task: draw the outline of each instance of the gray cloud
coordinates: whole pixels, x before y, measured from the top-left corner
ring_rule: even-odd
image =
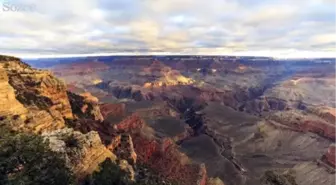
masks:
[[[0,12],[0,52],[22,55],[71,54],[138,52],[166,52],[177,53],[190,52],[198,54],[203,54],[258,53],[279,56],[295,50],[298,55],[301,51],[305,56],[310,52],[313,56],[317,53],[334,56],[336,40],[335,35],[335,3],[331,0],[258,0],[252,2],[247,0],[183,0],[125,0],[121,1],[113,0],[61,0],[57,1],[47,0],[43,1],[31,0],[14,0],[9,2],[16,5],[34,5],[35,9],[31,11],[4,11],[3,6]]]

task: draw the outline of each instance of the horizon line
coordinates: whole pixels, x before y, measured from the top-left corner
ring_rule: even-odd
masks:
[[[301,52],[293,52],[296,54],[284,53],[279,53],[276,55],[271,55],[270,53],[266,54],[265,52],[245,52],[223,53],[180,53],[158,52],[150,52],[146,53],[134,52],[110,53],[100,53],[78,54],[47,54],[35,55],[11,53],[4,53],[3,55],[13,56],[24,59],[33,59],[56,58],[69,58],[80,57],[115,56],[221,56],[244,57],[261,57],[277,59],[312,59],[331,58],[336,59],[336,56],[334,52],[310,52],[305,51]],[[296,53],[302,53],[299,55]]]

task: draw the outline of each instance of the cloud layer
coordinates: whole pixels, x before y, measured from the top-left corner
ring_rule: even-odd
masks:
[[[105,53],[143,53],[204,54],[235,54],[250,55],[295,56],[335,56],[336,37],[335,32],[335,0],[329,0],[192,0],[76,0],[47,0],[43,1],[33,0],[1,0],[0,19],[0,52],[21,55],[80,54]]]

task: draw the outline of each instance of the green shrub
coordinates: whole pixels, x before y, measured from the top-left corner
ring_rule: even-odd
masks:
[[[48,145],[48,141],[44,141],[42,137],[32,134],[14,133],[4,128],[0,128],[0,184],[7,185],[64,185],[73,184],[73,178],[72,174],[65,164],[65,160],[56,153],[50,150]]]
[[[117,165],[109,159],[107,159],[101,164],[99,170],[88,176],[83,184],[84,185],[172,185],[172,183],[164,182],[163,184],[162,180],[158,177],[154,176],[151,174],[147,174],[147,176],[141,179],[139,179],[135,182],[129,181],[128,176],[128,174],[120,169],[118,165]]]
[[[84,183],[86,185],[128,185],[127,178],[127,174],[118,167],[112,160],[108,158],[104,162],[100,164],[99,170],[95,172],[86,179]]]

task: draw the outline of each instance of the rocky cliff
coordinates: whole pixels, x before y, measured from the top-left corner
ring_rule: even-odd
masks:
[[[88,119],[98,121],[103,121],[103,117],[100,111],[100,109],[98,103],[98,99],[90,94],[91,93],[84,93],[79,95],[74,93],[68,92],[67,92],[70,102],[72,111],[76,119]]]
[[[12,57],[0,56],[0,94],[1,98],[0,113],[0,125],[21,132],[30,132],[42,135],[45,139],[49,141],[51,150],[56,152],[65,157],[68,166],[75,175],[78,180],[83,179],[94,171],[98,169],[99,164],[109,158],[116,163],[117,158],[111,151],[104,146],[97,132],[92,131],[85,134],[66,127],[68,122],[81,120],[102,121],[102,116],[99,109],[97,99],[89,94],[78,95],[67,92],[65,84],[47,71],[34,69],[17,59]],[[124,161],[119,161],[120,166],[126,167],[129,165]],[[124,168],[125,171],[130,172],[130,168]]]
[[[336,168],[336,144],[334,144],[330,146],[326,155],[326,158],[329,163]]]
[[[46,139],[48,139],[50,143],[50,147],[53,151],[57,152],[62,155],[66,158],[67,164],[78,178],[84,178],[88,175],[97,170],[98,165],[104,161],[108,158],[114,161],[117,159],[115,155],[103,145],[97,132],[92,131],[86,134],[83,134],[70,128],[65,128],[67,129],[62,129],[44,133],[41,135]]]
[[[166,179],[177,182],[182,185],[205,185],[208,179],[206,170],[204,165],[194,164],[182,153],[177,149],[177,145],[170,139],[156,140],[151,134],[151,132],[144,120],[141,119],[138,115],[134,114],[127,118],[123,121],[115,125],[115,131],[123,133],[131,133],[134,145],[134,149],[137,155],[139,163],[145,164],[158,173]]]
[[[41,70],[34,69],[18,60],[10,61],[12,60],[0,60],[1,86],[1,96],[5,96],[2,100],[1,112],[3,121],[9,120],[13,129],[30,131],[36,133],[45,131],[49,131],[65,127],[65,123],[64,119],[72,119],[73,117],[70,104],[66,93],[66,89],[64,83],[53,76],[50,72]]]

